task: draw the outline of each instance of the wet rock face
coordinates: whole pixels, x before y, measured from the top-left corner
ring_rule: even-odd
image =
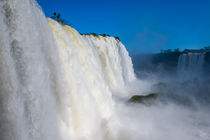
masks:
[[[131,97],[128,101],[128,102],[133,103],[139,103],[149,105],[153,104],[154,102],[157,98],[157,94],[155,93],[149,93],[151,94],[143,95],[135,95]]]
[[[208,74],[210,71],[210,52],[208,52],[205,54],[205,58],[204,69],[205,74]]]

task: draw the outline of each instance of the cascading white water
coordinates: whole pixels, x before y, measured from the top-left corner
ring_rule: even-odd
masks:
[[[56,97],[59,93],[64,93],[62,86],[62,82],[58,80],[63,78],[59,69],[59,59],[56,46],[49,26],[43,14],[34,1],[28,0],[1,0],[0,3],[0,78],[0,110],[1,114],[0,119],[0,140],[34,140],[47,139],[56,140],[60,138],[60,135],[58,129],[59,124],[59,119],[57,114]]]
[[[203,71],[203,67],[204,61],[205,53],[186,53],[188,54],[183,54],[179,56],[178,64],[177,69],[178,74],[181,78],[187,80],[185,79],[199,78],[201,75]]]
[[[55,21],[49,20],[50,24],[56,40],[61,61],[65,71],[64,74],[66,78],[67,84],[67,88],[69,88],[69,99],[71,104],[71,108],[68,116],[64,118],[72,118],[68,125],[75,125],[71,127],[73,138],[75,139],[83,137],[90,139],[103,139],[107,132],[105,130],[108,124],[107,121],[113,117],[113,102],[111,98],[112,94],[105,78],[103,71],[103,66],[96,47],[88,44],[86,40],[74,29],[68,26],[62,26]],[[100,129],[104,129],[100,131]]]
[[[133,67],[131,60],[126,49],[122,43],[118,40],[112,37],[104,37],[100,36],[96,37],[87,35],[84,35],[85,41],[86,39],[89,44],[89,45],[95,47],[98,53],[102,63],[103,71],[105,75],[105,77],[110,87],[114,89],[118,88],[122,89],[125,86],[126,82],[129,82],[134,80],[135,79]]]
[[[151,82],[145,82],[136,80],[131,60],[125,48],[121,42],[112,37],[93,36],[81,35],[74,29],[68,26],[63,26],[50,19],[47,20],[34,0],[0,0],[0,140],[140,140],[178,140],[182,139],[187,140],[209,140],[210,125],[209,116],[209,108],[201,107],[197,110],[169,103],[165,104],[158,103],[154,100],[154,105],[146,106],[143,104],[134,104],[126,102],[131,95],[151,92]],[[186,92],[183,86],[167,89],[167,84],[157,84],[160,85],[165,85],[166,91],[171,94],[173,92],[178,91],[182,93]],[[132,81],[132,86],[128,88],[123,87]],[[191,89],[189,93],[196,91],[195,88]],[[119,93],[126,93],[127,97],[123,96]]]
[[[114,102],[112,99],[113,90],[123,88],[128,83],[135,79],[132,63],[127,51],[121,42],[111,37],[102,37],[82,36],[75,30],[68,26],[63,26],[52,20],[47,21],[42,12],[33,0],[1,0],[0,3],[0,90],[0,140],[56,140],[85,139],[89,140],[118,139],[114,133],[118,130],[114,125],[118,123],[115,115]]]

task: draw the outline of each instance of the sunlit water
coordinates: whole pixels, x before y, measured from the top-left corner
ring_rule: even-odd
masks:
[[[85,35],[81,36],[76,30],[68,26],[63,26],[52,20],[45,17],[40,9],[33,0],[1,0],[0,3],[0,110],[0,140],[133,140],[210,140],[210,116],[208,108],[209,87],[208,82],[202,83],[198,91],[194,90],[196,81],[182,81],[188,83],[187,87],[181,81],[173,81],[166,79],[156,78],[141,80],[136,79],[131,60],[123,44],[118,40],[112,37],[92,36]],[[151,105],[130,103],[127,101],[132,95],[139,94],[147,94],[155,91],[159,96]],[[205,94],[201,94],[201,98],[197,99],[200,89],[204,89]]]

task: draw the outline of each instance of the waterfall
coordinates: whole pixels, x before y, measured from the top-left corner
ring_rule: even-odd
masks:
[[[95,47],[99,55],[100,61],[101,59],[103,69],[103,73],[105,74],[106,81],[108,82],[109,86],[115,89],[120,87],[121,88],[125,86],[127,82],[132,81],[136,78],[135,77],[132,62],[124,45],[118,40],[112,37],[105,37],[99,36],[97,37],[85,35],[84,37],[86,41],[87,41],[89,45]]]
[[[131,60],[123,44],[118,40],[112,37],[105,37],[99,36],[97,37],[80,35],[76,30],[68,26],[64,26],[59,24],[55,21],[46,18],[37,4],[32,0],[1,0],[0,3],[0,90],[0,140],[59,140],[80,139],[93,140],[116,139],[116,137],[113,130],[118,130],[113,124],[117,124],[117,120],[115,115],[114,102],[112,98],[113,91],[122,89],[128,83],[136,79],[134,73]]]
[[[203,68],[205,53],[186,53],[188,54],[183,54],[179,56],[177,71],[180,78],[185,79],[199,78],[202,74],[203,72]]]

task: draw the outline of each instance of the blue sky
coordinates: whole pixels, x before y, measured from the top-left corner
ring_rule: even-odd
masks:
[[[119,37],[128,50],[131,55],[142,52],[159,52],[160,49],[177,48],[183,49],[186,48],[200,48],[204,46],[210,45],[210,0],[36,0],[49,18],[55,11],[61,13],[61,17],[67,20],[75,28],[81,33],[87,33],[94,32],[100,34],[104,33]]]

